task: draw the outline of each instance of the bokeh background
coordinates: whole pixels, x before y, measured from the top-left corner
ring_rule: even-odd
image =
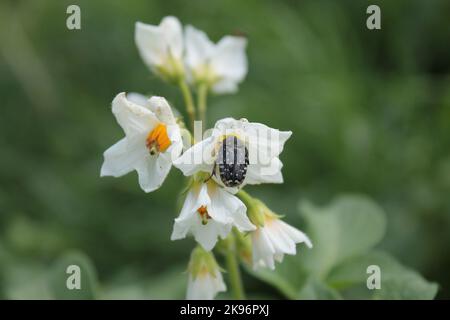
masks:
[[[245,34],[248,38],[249,75],[237,94],[209,98],[209,123],[226,116],[242,117],[294,132],[283,153],[285,184],[247,188],[249,192],[260,197],[291,223],[302,229],[302,221],[298,214],[298,202],[304,198],[318,205],[326,204],[338,194],[352,192],[367,195],[385,210],[387,217],[387,232],[380,247],[440,286],[437,298],[450,298],[450,2],[445,0],[381,1],[293,1],[228,0],[224,1],[178,0],[160,1],[50,0],[46,1],[1,1],[0,11],[0,298],[54,298],[48,279],[53,267],[71,251],[84,258],[98,279],[102,298],[183,298],[186,279],[185,269],[194,240],[171,242],[169,238],[177,208],[179,188],[185,181],[179,171],[173,170],[162,188],[148,195],[139,189],[135,172],[119,179],[99,177],[103,151],[124,135],[110,112],[110,102],[119,91],[131,91],[166,96],[175,107],[182,110],[182,98],[177,90],[161,82],[148,71],[139,57],[133,39],[136,20],[157,25],[164,15],[177,15],[182,22],[205,30],[215,42],[225,34]],[[249,294],[254,297],[281,298],[280,293],[261,281],[246,275],[245,280]],[[366,28],[366,7],[377,3],[382,9],[382,30],[371,31]],[[71,31],[66,28],[66,8],[70,3],[81,6],[82,30]]]

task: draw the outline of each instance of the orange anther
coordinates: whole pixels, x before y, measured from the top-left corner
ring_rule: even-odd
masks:
[[[157,152],[163,152],[167,150],[171,144],[171,142],[168,136],[166,124],[160,123],[148,134],[146,141],[146,145],[152,154],[155,152],[155,147]]]
[[[197,211],[200,215],[202,220],[202,224],[205,225],[207,224],[208,220],[209,219],[211,218],[208,213],[207,208],[205,206],[201,206],[201,207],[197,209]]]

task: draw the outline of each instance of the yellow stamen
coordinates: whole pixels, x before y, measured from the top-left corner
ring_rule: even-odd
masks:
[[[163,152],[167,150],[171,144],[171,142],[168,136],[166,124],[160,123],[148,134],[146,141],[146,145],[150,152],[150,154],[154,155],[156,153]]]
[[[209,219],[211,218],[208,213],[207,208],[205,206],[201,206],[201,207],[197,209],[197,211],[200,215],[202,220],[202,224],[205,225],[207,224],[208,220]]]

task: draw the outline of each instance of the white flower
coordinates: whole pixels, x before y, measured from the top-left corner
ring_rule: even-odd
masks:
[[[111,176],[118,177],[126,174],[136,169],[138,175],[140,187],[146,192],[150,192],[160,187],[171,169],[172,161],[180,155],[183,146],[179,127],[176,122],[169,105],[163,97],[154,97],[145,101],[140,100],[145,105],[137,104],[138,99],[133,97],[134,102],[127,98],[126,93],[119,93],[112,102],[112,111],[125,133],[125,137],[104,152],[104,162],[101,169],[101,176]]]
[[[264,226],[261,226],[251,233],[252,241],[252,258],[254,268],[263,267],[267,267],[273,270],[275,267],[275,260],[279,262],[283,261],[284,254],[295,255],[296,253],[296,243],[305,243],[307,247],[312,248],[312,244],[308,237],[304,233],[284,222],[277,217],[272,215],[265,217]]]
[[[184,239],[189,232],[193,234],[196,241],[206,250],[211,250],[215,245],[220,236],[223,240],[228,234],[235,225],[240,232],[255,230],[255,226],[251,223],[246,215],[246,207],[237,197],[227,192],[213,181],[211,180],[205,182],[193,182],[187,195],[179,217],[175,219],[171,240]]]
[[[151,70],[162,77],[167,80],[177,80],[184,74],[183,59],[183,51],[184,51],[182,26],[176,17],[169,16],[162,19],[161,23],[157,26],[137,22],[135,26],[135,41],[141,57]]]
[[[214,257],[211,252],[207,252],[198,247],[193,250],[189,264],[188,269],[189,274],[187,292],[187,300],[211,300],[216,296],[218,292],[222,292],[226,290],[226,286],[223,280],[220,269]]]
[[[292,131],[281,131],[271,128],[259,123],[250,123],[246,119],[236,120],[232,118],[226,118],[217,122],[210,136],[192,146],[181,157],[174,161],[174,165],[182,171],[184,175],[189,176],[199,172],[213,173],[213,179],[227,189],[227,191],[234,193],[246,184],[277,183],[283,183],[283,177],[281,172],[282,164],[278,156],[282,152],[284,144],[291,135]],[[248,157],[249,163],[246,167],[245,177],[241,184],[234,187],[226,186],[221,179],[217,164],[218,155],[220,150],[223,150],[223,143],[225,137],[235,137],[244,144],[248,152]],[[243,157],[237,157],[239,164],[243,164]],[[226,149],[233,150],[233,144]]]
[[[186,64],[190,71],[190,81],[196,83],[203,82],[210,86],[213,92],[218,93],[231,93],[237,91],[238,84],[244,79],[247,73],[247,60],[245,51],[247,42],[245,38],[233,36],[224,36],[216,45],[212,42],[205,33],[191,26],[187,26],[185,30],[186,60]]]
[[[216,296],[218,292],[226,291],[226,287],[224,282],[220,271],[217,271],[213,274],[208,272],[200,273],[195,278],[191,275],[189,275],[187,293],[187,300],[212,300]]]

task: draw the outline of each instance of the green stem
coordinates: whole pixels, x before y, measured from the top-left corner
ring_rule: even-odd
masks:
[[[233,296],[233,298],[237,300],[241,300],[245,299],[245,295],[241,278],[238,261],[236,255],[236,247],[235,240],[233,235],[231,233],[227,239],[227,243],[226,258],[229,280]]]
[[[191,92],[187,84],[182,78],[179,82],[179,86],[181,90],[185,103],[187,112],[189,117],[189,123],[190,121],[189,127],[193,133],[194,128],[195,114],[195,109],[193,100]]]
[[[265,218],[266,213],[267,215],[267,210],[264,209],[265,205],[259,200],[253,197],[243,190],[241,189],[236,195],[245,205],[247,208],[247,213],[248,217],[252,223],[258,227],[264,226]]]
[[[248,194],[248,193],[241,189],[236,195],[246,206],[248,210],[254,205],[254,201],[253,197]]]
[[[202,122],[203,128],[206,128],[206,116],[207,102],[208,86],[203,83],[198,86],[197,92],[198,102],[198,107],[200,119]]]

